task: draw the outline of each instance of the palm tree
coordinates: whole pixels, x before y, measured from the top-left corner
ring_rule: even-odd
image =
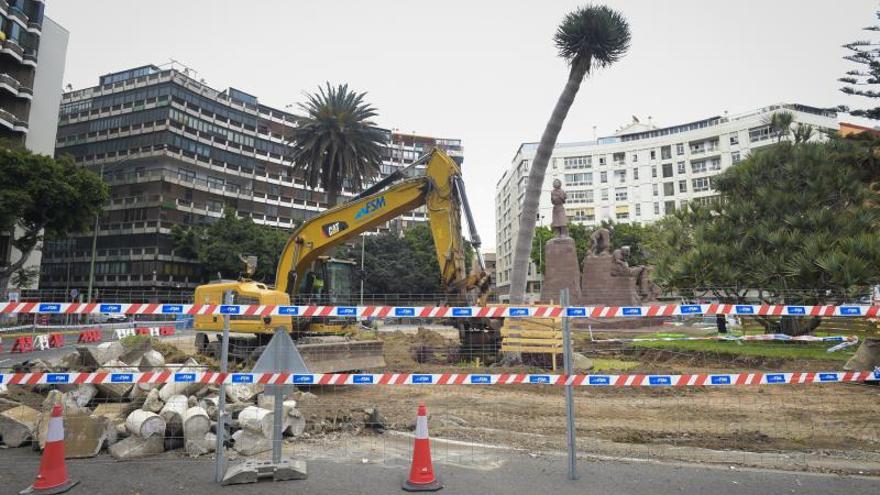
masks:
[[[787,138],[791,131],[791,127],[794,120],[794,116],[791,112],[784,110],[773,113],[765,121],[771,128],[774,132],[776,136],[777,142],[781,142],[782,138]]]
[[[376,109],[364,101],[365,94],[349,90],[347,83],[334,87],[327,83],[325,88],[319,87],[318,93],[306,94],[307,101],[298,105],[306,113],[297,126],[287,137],[291,150],[289,157],[293,164],[294,172],[302,172],[306,182],[310,188],[322,187],[326,191],[328,204],[335,207],[344,185],[354,190],[362,190],[365,182],[379,175],[380,169],[382,145],[386,140],[385,132],[375,126],[371,119],[377,115]]]
[[[539,200],[548,163],[563,123],[584,78],[594,69],[608,66],[620,59],[628,50],[631,37],[627,21],[620,13],[605,6],[588,5],[566,15],[555,33],[554,40],[560,56],[569,63],[570,70],[567,82],[546,125],[530,170],[520,218],[511,277],[511,303],[523,303],[527,270],[534,232]]]

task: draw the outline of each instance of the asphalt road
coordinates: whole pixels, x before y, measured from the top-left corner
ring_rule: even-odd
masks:
[[[445,486],[443,494],[592,494],[708,494],[723,495],[746,494],[843,494],[852,495],[880,493],[880,479],[876,478],[709,467],[689,465],[615,461],[579,461],[580,480],[572,481],[567,479],[565,458],[557,456],[533,458],[523,453],[496,453],[502,460],[492,469],[435,463],[435,468]],[[218,493],[257,494],[276,494],[284,492],[306,494],[370,494],[403,493],[399,488],[408,467],[397,461],[374,463],[313,459],[308,461],[309,479],[302,481],[279,482],[263,481],[256,484],[221,487],[212,482],[213,464],[209,458],[192,460],[169,454],[147,460],[116,462],[106,455],[93,459],[68,461],[69,475],[81,483],[69,493],[103,495],[186,493],[190,495],[214,495]],[[0,451],[0,493],[16,493],[32,483],[39,463],[39,457],[27,447]]]

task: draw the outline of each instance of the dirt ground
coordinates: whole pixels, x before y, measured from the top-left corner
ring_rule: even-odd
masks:
[[[822,385],[662,389],[634,388],[614,389],[582,388],[575,391],[578,449],[600,455],[644,457],[766,466],[770,456],[785,468],[880,474],[880,387],[861,384]],[[431,434],[436,437],[536,451],[565,450],[565,412],[563,387],[550,386],[515,386],[403,387],[316,387],[317,400],[302,405],[303,412],[314,421],[340,417],[362,408],[377,407],[391,430],[406,431],[412,429],[417,403],[424,402],[429,409]],[[712,370],[784,370],[812,371],[837,369],[840,363],[811,360],[763,360],[755,358],[725,361],[723,356],[642,351],[624,354],[623,359],[639,359],[638,372],[685,373]],[[475,372],[462,365],[416,363],[412,348],[429,345],[441,350],[435,357],[442,362],[448,341],[434,331],[415,334],[394,333],[383,336],[389,370],[413,372]],[[530,371],[524,368],[483,368],[489,373]]]

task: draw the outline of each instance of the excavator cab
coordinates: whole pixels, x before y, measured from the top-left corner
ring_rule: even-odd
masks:
[[[339,305],[350,305],[353,301],[353,287],[356,271],[357,263],[351,260],[339,259],[321,255],[313,264],[312,269],[306,272],[301,285],[295,296],[296,304]]]

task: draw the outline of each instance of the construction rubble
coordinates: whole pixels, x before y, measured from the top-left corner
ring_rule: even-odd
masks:
[[[31,445],[39,451],[45,443],[49,416],[55,403],[63,407],[65,434],[65,453],[67,458],[93,457],[106,450],[116,460],[135,459],[171,451],[194,457],[211,453],[215,450],[219,400],[218,386],[194,383],[143,384],[109,383],[108,384],[10,385],[0,390],[0,442],[9,448]],[[150,347],[147,340],[129,348],[118,342],[72,348],[49,360],[34,360],[21,366],[20,370],[53,372],[78,371],[138,372],[160,368],[181,371],[199,371],[204,368],[192,357],[181,363],[165,363],[165,356]],[[232,420],[226,436],[226,445],[239,454],[246,456],[271,450],[274,397],[266,393],[263,385],[235,385],[227,385],[226,410]],[[306,435],[306,419],[297,407],[297,398],[311,399],[313,395],[290,386],[283,403],[283,433],[287,442]]]

